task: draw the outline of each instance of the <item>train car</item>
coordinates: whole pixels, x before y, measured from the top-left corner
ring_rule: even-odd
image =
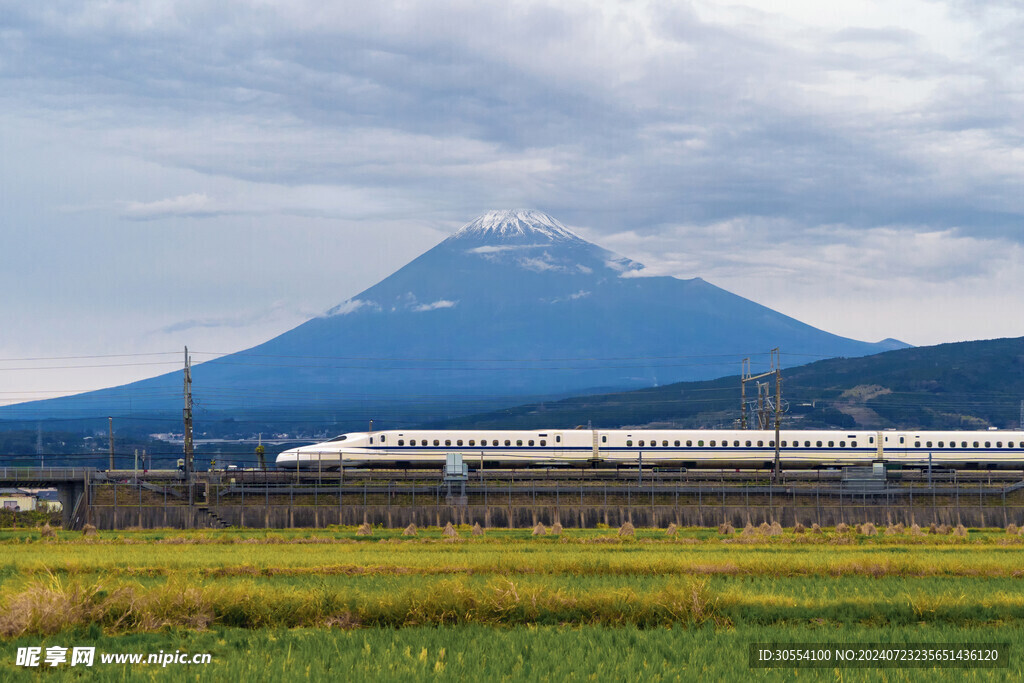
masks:
[[[482,467],[605,467],[621,465],[760,469],[773,467],[775,452],[775,431],[766,430],[545,430],[402,430],[347,433],[324,442],[283,451],[276,459],[279,468],[332,470],[342,467],[441,467],[448,453],[461,453],[465,462]],[[946,468],[1013,469],[1024,467],[1024,431],[889,431],[781,430],[780,435],[780,465],[788,469],[858,465],[884,461],[911,468],[936,467]]]

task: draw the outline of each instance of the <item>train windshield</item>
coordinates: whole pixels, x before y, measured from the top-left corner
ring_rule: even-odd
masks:
[[[342,441],[347,439],[347,435],[341,435],[328,440],[328,443],[333,442],[337,442]]]

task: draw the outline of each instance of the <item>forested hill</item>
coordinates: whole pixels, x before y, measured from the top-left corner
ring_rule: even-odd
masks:
[[[950,429],[995,427],[1018,428],[1024,395],[1024,338],[1008,338],[902,349],[865,357],[829,359],[783,370],[784,423],[787,427],[890,428]],[[740,379],[738,375],[710,381],[677,383],[649,389],[572,398],[558,402],[534,404],[453,420],[443,425],[449,427],[499,428],[570,427],[589,424],[603,428],[630,426],[726,427],[734,425],[740,416]],[[747,395],[756,399],[757,389],[749,382]]]

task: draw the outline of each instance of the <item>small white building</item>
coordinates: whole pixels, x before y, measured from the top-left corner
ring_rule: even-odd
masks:
[[[32,494],[21,489],[9,489],[0,489],[0,508],[5,510],[22,511],[36,510],[36,497]]]

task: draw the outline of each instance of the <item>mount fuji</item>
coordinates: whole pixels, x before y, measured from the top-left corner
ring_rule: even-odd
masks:
[[[547,214],[528,209],[488,212],[380,282],[313,319],[261,345],[195,366],[192,372],[197,403],[212,415],[299,415],[342,423],[375,416],[393,424],[409,424],[532,399],[644,387],[687,380],[709,379],[737,372],[741,356],[778,347],[797,364],[821,357],[862,356],[907,346],[892,340],[868,343],[827,333],[696,278],[646,277],[642,265],[588,242]],[[19,420],[135,413],[180,414],[182,378],[180,371],[119,387],[0,409],[0,418]]]

